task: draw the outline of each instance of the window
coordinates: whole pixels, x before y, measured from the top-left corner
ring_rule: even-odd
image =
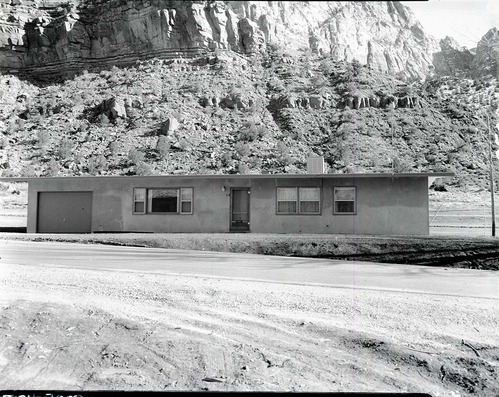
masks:
[[[297,188],[293,187],[294,188],[277,188],[277,214],[290,214],[297,213]]]
[[[320,187],[281,187],[277,189],[277,214],[320,214]]]
[[[137,214],[144,214],[145,212],[146,189],[144,188],[137,188],[135,189],[134,190],[134,197],[133,212]]]
[[[334,187],[334,214],[356,214],[356,187]]]
[[[299,201],[300,205],[299,208],[300,213],[312,214],[316,214],[320,213],[320,191],[318,187],[309,188],[299,187]]]
[[[188,214],[192,214],[193,200],[193,188],[153,188],[149,189],[141,188],[134,188],[134,202],[133,213],[136,214],[155,213]]]
[[[164,213],[174,213],[178,212],[178,189],[148,189],[148,213],[155,213],[159,212]]]
[[[180,212],[183,213],[192,213],[193,188],[182,188],[181,191],[181,197]]]

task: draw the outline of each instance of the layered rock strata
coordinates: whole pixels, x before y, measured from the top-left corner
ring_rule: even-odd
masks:
[[[71,0],[63,2],[52,0],[0,0],[0,70],[4,72],[20,71],[40,75],[60,74],[98,66],[129,64],[135,60],[154,57],[169,58],[195,55],[205,51],[222,49],[251,54],[262,50],[268,43],[279,45],[289,51],[306,50],[330,55],[336,59],[350,61],[355,59],[375,69],[412,79],[424,77],[432,63],[432,54],[438,50],[438,43],[426,34],[410,10],[398,2],[318,2],[296,1],[291,2],[136,0]]]

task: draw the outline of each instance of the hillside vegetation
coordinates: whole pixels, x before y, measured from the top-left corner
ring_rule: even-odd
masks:
[[[1,76],[0,148],[2,176],[113,175],[192,173],[218,173],[305,172],[307,155],[324,155],[330,173],[385,172],[452,171],[457,176],[446,183],[462,189],[487,187],[488,149],[484,112],[499,96],[496,79],[427,78],[423,83],[406,84],[390,75],[372,70],[355,61],[349,63],[314,54],[307,50],[292,52],[271,44],[265,53],[249,57],[219,50],[202,57],[183,59],[142,61],[128,67],[86,71],[70,79],[44,85],[8,75]]]

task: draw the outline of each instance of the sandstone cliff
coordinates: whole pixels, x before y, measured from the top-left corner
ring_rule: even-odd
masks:
[[[47,75],[89,69],[93,66],[124,65],[145,58],[167,58],[192,55],[204,51],[222,49],[248,54],[260,51],[266,44],[276,44],[291,50],[307,48],[317,53],[330,54],[337,60],[357,60],[375,69],[411,79],[424,77],[432,63],[432,54],[439,51],[438,42],[426,35],[411,11],[399,2],[319,2],[297,1],[290,2],[137,0],[71,0],[67,1],[47,0],[0,0],[0,71],[6,72],[19,71]]]
[[[478,77],[482,76],[491,75],[498,79],[499,79],[499,30],[496,28],[492,28],[484,35],[477,45],[476,54],[472,64],[472,72],[474,77]]]
[[[474,56],[467,48],[459,45],[456,40],[450,37],[447,37],[439,42],[441,50],[433,55],[433,65],[437,74],[442,75],[467,75],[470,71]]]

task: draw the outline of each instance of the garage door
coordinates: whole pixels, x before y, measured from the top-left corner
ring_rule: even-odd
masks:
[[[92,207],[92,192],[38,192],[38,212],[37,233],[91,233]]]

